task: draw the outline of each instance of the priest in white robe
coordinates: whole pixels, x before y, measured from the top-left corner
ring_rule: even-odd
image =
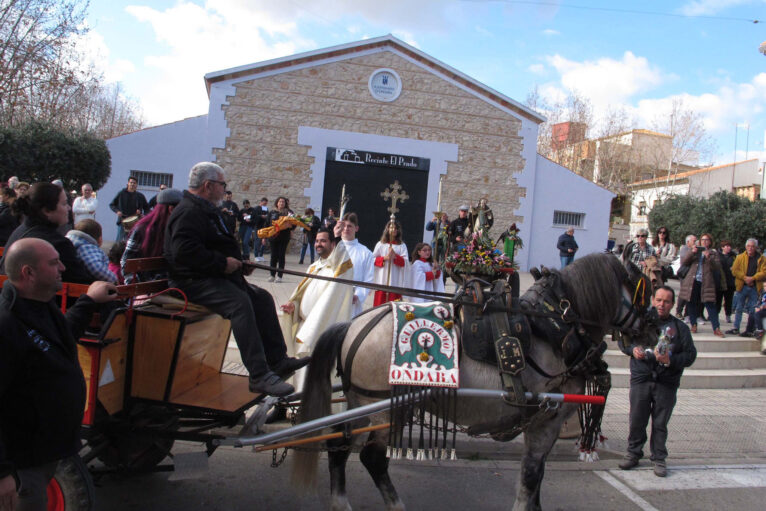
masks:
[[[299,284],[286,303],[281,306],[282,311],[288,315],[288,329],[294,342],[294,353],[309,356],[317,339],[327,328],[335,323],[351,320],[352,311],[353,287],[345,284],[306,277]],[[346,251],[345,246],[326,229],[322,227],[317,234],[315,242],[315,249],[319,259],[308,268],[307,273],[328,277],[332,277],[352,280],[354,273],[353,264]],[[305,378],[305,370],[300,370],[295,377],[296,389],[301,389]],[[339,234],[340,230],[337,225],[335,233]]]
[[[373,251],[375,269],[374,274],[374,282],[378,284],[405,288],[409,287],[409,275],[410,271],[409,256],[406,245],[402,242],[402,231],[400,222],[394,222],[387,225],[380,240]],[[374,305],[377,306],[383,303],[402,299],[400,294],[376,290],[374,297]]]
[[[354,267],[354,280],[359,282],[372,283],[374,280],[374,260],[372,252],[366,246],[362,245],[356,237],[357,232],[359,231],[358,218],[355,212],[345,214],[343,218],[344,222],[342,226],[341,235],[342,242],[346,249]],[[352,317],[358,316],[364,309],[364,303],[371,289],[358,286],[354,288],[353,308]]]

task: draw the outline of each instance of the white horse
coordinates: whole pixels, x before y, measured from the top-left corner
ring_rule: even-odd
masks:
[[[612,255],[595,254],[579,259],[561,271],[561,285],[591,345],[577,345],[581,351],[601,344],[604,334],[615,328],[641,336],[651,337],[652,324],[645,316],[649,305],[651,285],[633,264],[624,265]],[[337,324],[327,330],[316,344],[309,367],[300,416],[302,422],[329,415],[331,391],[330,377],[340,359],[343,372],[347,370],[349,350],[355,339],[368,323],[385,311],[383,306],[367,312],[349,323]],[[513,510],[540,509],[540,490],[546,458],[557,438],[563,422],[577,410],[577,404],[565,404],[556,411],[534,416],[524,431],[524,447],[518,491]],[[346,395],[349,409],[380,400],[377,394],[389,393],[388,375],[392,337],[392,321],[383,318],[368,333],[353,356],[353,366],[350,377],[352,386]],[[533,336],[526,357],[535,361],[540,370],[528,366],[521,374],[524,387],[532,392],[584,393],[585,377],[580,374],[569,374],[563,351],[558,339],[546,339]],[[499,399],[458,397],[456,424],[471,426],[494,435],[512,431],[520,422],[524,411]],[[389,429],[371,432],[360,453],[360,458],[379,490],[389,511],[405,509],[388,474],[387,448]],[[327,441],[331,479],[331,510],[351,510],[345,487],[345,469],[350,441],[339,439]],[[459,383],[463,388],[502,389],[497,367],[461,356]],[[293,462],[293,482],[300,486],[316,486],[317,451],[297,451]],[[390,420],[388,412],[371,417],[372,424],[386,424]],[[529,291],[521,298],[523,306],[534,301],[535,292]],[[360,419],[353,426],[363,425],[368,419]]]

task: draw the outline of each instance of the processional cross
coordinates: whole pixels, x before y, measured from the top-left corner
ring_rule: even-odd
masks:
[[[395,182],[388,188],[379,195],[386,201],[390,200],[392,205],[386,209],[391,213],[392,219],[395,218],[395,214],[400,211],[397,207],[397,202],[405,202],[409,197],[409,195],[401,189],[401,186],[396,179]]]

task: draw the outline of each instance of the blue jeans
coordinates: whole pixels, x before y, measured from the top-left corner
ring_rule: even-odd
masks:
[[[314,244],[310,242],[303,244],[300,254],[300,264],[303,264],[305,255],[308,247],[310,249],[310,255],[311,263],[313,264],[315,257],[315,251]]]
[[[758,299],[758,294],[756,288],[752,286],[743,285],[743,289],[735,293],[734,300],[735,315],[733,328],[739,330],[741,323],[743,311],[747,310],[748,316],[753,314],[755,305]]]
[[[573,262],[574,258],[574,257],[573,253],[572,255],[564,256],[560,256],[561,266],[562,269]]]
[[[257,236],[257,231],[253,237],[254,241],[253,254],[256,257],[262,257],[264,249],[264,240]]]
[[[242,246],[242,258],[249,261],[250,253],[250,244],[251,238],[253,231],[252,227],[245,225],[241,225],[239,231],[240,238]]]
[[[703,306],[707,311],[709,320],[713,329],[717,331],[720,327],[719,319],[717,310],[715,306],[715,302],[701,302],[701,281],[694,280],[691,299],[687,304],[687,310],[691,325],[697,325],[697,320],[699,312],[701,312],[698,307]]]

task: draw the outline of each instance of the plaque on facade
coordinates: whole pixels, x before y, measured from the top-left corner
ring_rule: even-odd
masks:
[[[379,101],[388,102],[396,100],[400,95],[402,88],[402,83],[398,74],[393,69],[382,68],[374,71],[369,78],[368,86],[372,96]]]
[[[379,153],[366,151],[355,149],[328,147],[327,152],[327,161],[334,161],[352,163],[362,165],[369,165],[385,167],[391,167],[411,170],[428,171],[430,167],[430,159],[404,155],[399,155],[387,153]]]

